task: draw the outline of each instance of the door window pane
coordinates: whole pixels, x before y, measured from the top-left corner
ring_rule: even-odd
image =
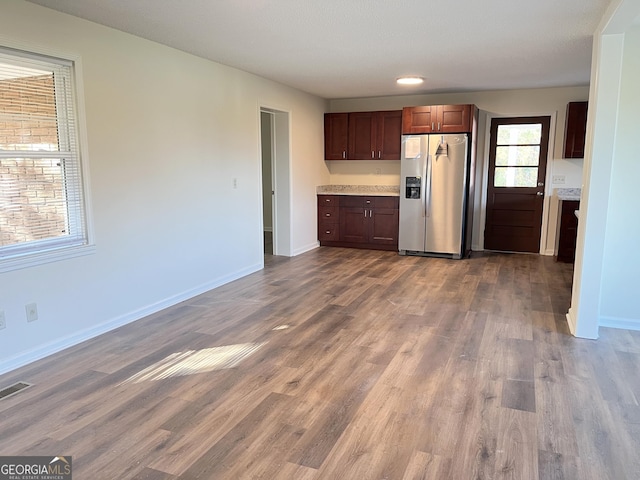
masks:
[[[510,125],[498,125],[497,142],[498,145],[531,145],[540,144],[542,133],[542,124],[514,124]]]
[[[537,166],[539,162],[540,146],[498,146],[496,149],[496,166]]]
[[[495,167],[494,186],[497,187],[537,187],[537,182],[538,171],[537,167]]]

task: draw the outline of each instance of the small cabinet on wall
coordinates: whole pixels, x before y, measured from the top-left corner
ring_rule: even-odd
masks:
[[[321,245],[386,250],[397,250],[399,225],[399,197],[376,196],[340,195],[318,195],[318,238]]]
[[[405,107],[403,110],[402,129],[402,134],[454,133],[467,133],[472,131],[472,124],[475,113],[475,105],[435,105],[430,106]]]
[[[347,113],[331,113],[325,114],[325,160],[396,160],[400,158],[401,141],[402,111],[359,112]]]
[[[572,102],[568,103],[567,107],[565,127],[564,158],[584,158],[584,153],[586,129],[588,101],[582,102]]]

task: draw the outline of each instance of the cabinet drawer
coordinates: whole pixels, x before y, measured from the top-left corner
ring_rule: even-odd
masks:
[[[374,197],[374,207],[378,208],[399,209],[399,197]]]
[[[344,196],[341,202],[341,207],[356,208],[398,208],[399,204],[399,197],[391,196]]]
[[[341,203],[341,207],[354,208],[369,207],[373,207],[374,204],[373,197],[369,197],[356,195],[347,195],[342,198]]]
[[[339,219],[339,207],[325,207],[321,206],[318,210],[319,217],[318,219],[321,224],[329,224],[338,223]]]
[[[320,207],[325,206],[338,207],[340,204],[340,197],[337,195],[319,195],[317,196],[318,200],[318,206]]]
[[[339,224],[326,224],[320,223],[318,233],[318,238],[321,242],[324,241],[338,241],[340,237],[339,234]]]

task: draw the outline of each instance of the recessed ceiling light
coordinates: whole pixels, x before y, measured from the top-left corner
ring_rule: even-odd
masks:
[[[421,84],[425,81],[422,77],[416,76],[405,76],[397,79],[397,83],[401,85],[416,85]]]

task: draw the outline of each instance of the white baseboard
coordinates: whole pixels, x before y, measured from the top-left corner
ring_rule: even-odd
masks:
[[[568,324],[571,334],[576,337],[581,338],[595,340],[598,338],[598,327],[594,328],[588,328],[584,327],[579,331],[577,322],[576,313],[572,306],[570,307],[568,312],[566,316]]]
[[[629,319],[617,317],[600,317],[599,326],[604,327],[622,329],[640,331],[640,319]]]
[[[292,256],[296,256],[305,253],[314,249],[319,248],[321,242],[317,241],[312,243],[294,250]]]
[[[570,331],[572,335],[576,336],[577,325],[576,322],[575,316],[572,308],[569,308],[569,310],[566,316],[567,321]]]
[[[75,333],[12,357],[0,364],[0,374],[6,373],[53,354],[140,319],[191,298],[262,269],[265,265],[261,262],[228,275],[223,276],[209,282],[154,303],[122,315],[87,329]]]

